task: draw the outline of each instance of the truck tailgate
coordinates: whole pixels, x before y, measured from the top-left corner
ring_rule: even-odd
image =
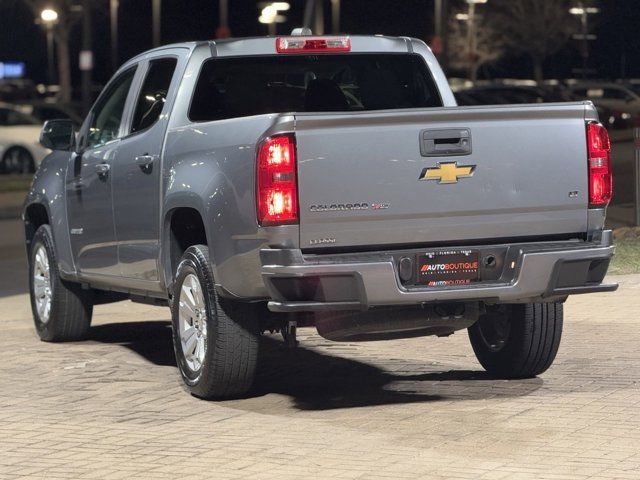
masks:
[[[296,114],[301,247],[307,251],[316,248],[399,245],[439,242],[456,242],[579,233],[587,230],[588,179],[585,122],[586,103],[443,108],[384,112]]]

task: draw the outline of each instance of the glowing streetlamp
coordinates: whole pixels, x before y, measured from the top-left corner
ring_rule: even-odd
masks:
[[[48,25],[54,24],[58,19],[58,14],[55,10],[48,8],[43,10],[42,10],[40,14],[40,17],[43,22]]]
[[[286,19],[285,15],[280,15],[280,11],[286,11],[290,9],[290,4],[287,2],[272,2],[265,5],[261,12],[261,14],[257,21],[263,24],[267,24],[269,29],[269,35],[276,35],[276,23],[285,23]]]
[[[55,69],[54,62],[54,46],[53,27],[58,21],[58,13],[54,10],[50,8],[46,8],[41,11],[40,16],[41,23],[43,24],[46,32],[47,44],[47,64],[49,81],[50,85],[54,83],[54,73]]]

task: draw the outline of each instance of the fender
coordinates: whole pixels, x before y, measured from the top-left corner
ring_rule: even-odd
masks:
[[[71,250],[68,222],[66,208],[65,183],[66,175],[71,153],[64,151],[55,151],[48,155],[44,160],[34,176],[32,185],[26,197],[23,209],[23,220],[25,224],[25,236],[28,250],[35,230],[34,226],[31,221],[30,214],[32,208],[35,204],[44,206],[47,213],[47,217],[52,230],[60,274],[65,278],[72,279],[76,278],[76,269]]]

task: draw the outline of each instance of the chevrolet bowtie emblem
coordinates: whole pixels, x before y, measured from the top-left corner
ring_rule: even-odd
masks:
[[[420,175],[419,180],[437,180],[439,184],[453,184],[458,183],[458,178],[467,178],[473,176],[476,166],[474,165],[458,166],[456,162],[441,162],[435,167],[430,167],[424,168]]]

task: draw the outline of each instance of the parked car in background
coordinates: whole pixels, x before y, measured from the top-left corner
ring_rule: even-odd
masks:
[[[42,124],[48,120],[63,119],[71,120],[76,127],[79,127],[82,123],[82,118],[72,107],[67,105],[43,101],[31,101],[29,102],[20,103],[14,106],[22,112],[27,114],[37,119]]]
[[[523,104],[536,103],[549,103],[582,100],[588,99],[586,97],[574,94],[571,90],[562,89],[561,87],[551,86],[540,87],[516,85],[486,85],[465,89],[461,89],[454,94],[460,106],[508,104],[519,103]],[[623,129],[632,127],[634,115],[630,113],[610,108],[599,103],[594,103],[600,119],[609,129]]]
[[[0,173],[27,173],[34,172],[49,151],[40,145],[39,138],[43,122],[7,104],[0,104]]]
[[[615,108],[633,108],[640,111],[640,96],[626,85],[613,83],[590,83],[592,82],[570,86],[569,90],[574,96],[587,99]]]
[[[37,89],[33,81],[26,79],[5,79],[0,81],[0,101],[5,102],[11,102],[32,99],[37,96]]]
[[[547,103],[571,101],[572,99],[569,95],[565,95],[562,91],[558,91],[547,88],[528,86],[502,85],[488,85],[486,86],[479,86],[464,90],[458,91],[455,95],[460,105],[514,104]]]
[[[612,83],[584,83],[571,86],[569,90],[573,96],[579,99],[587,99],[593,101],[595,105],[600,105],[617,112],[626,113],[634,117],[640,114],[640,95],[627,85]]]

